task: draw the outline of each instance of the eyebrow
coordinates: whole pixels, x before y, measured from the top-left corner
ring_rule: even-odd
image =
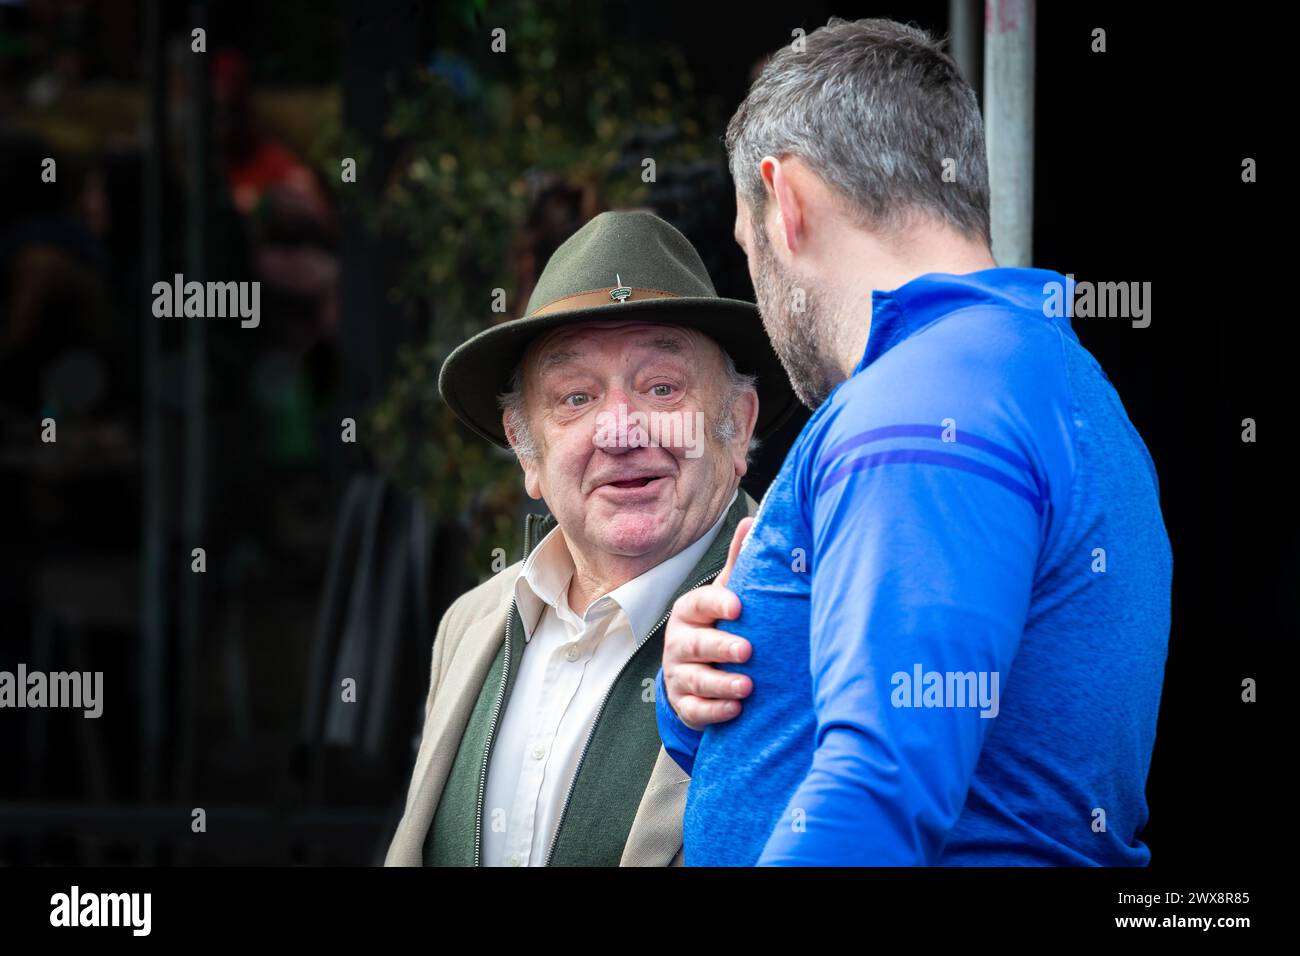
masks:
[[[684,349],[683,344],[679,338],[665,335],[657,337],[648,343],[654,350],[665,352],[672,354],[680,354]]]
[[[543,371],[569,363],[578,357],[578,352],[571,349],[558,349],[547,353],[541,360],[540,365],[542,371]]]

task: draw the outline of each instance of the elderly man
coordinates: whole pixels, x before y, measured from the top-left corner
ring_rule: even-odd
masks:
[[[452,352],[439,376],[442,396],[471,429],[517,455],[528,495],[545,501],[551,515],[529,517],[524,534],[524,558],[458,599],[443,617],[435,641],[422,739],[404,811],[386,860],[387,865],[664,865],[681,862],[681,815],[688,779],[662,750],[657,733],[653,690],[665,622],[676,597],[717,577],[739,520],[757,509],[740,489],[753,433],[772,432],[793,409],[794,397],[752,304],[718,297],[695,250],[676,229],[649,213],[625,212],[598,215],[557,250],[540,278],[523,318],[487,329]]]

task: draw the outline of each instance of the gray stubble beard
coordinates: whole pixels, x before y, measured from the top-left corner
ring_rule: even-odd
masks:
[[[837,324],[841,317],[833,296],[821,283],[786,272],[776,262],[762,225],[758,224],[754,229],[755,293],[766,331],[800,401],[813,411],[825,401],[840,377],[834,353],[838,330]],[[805,309],[799,313],[793,311],[795,289],[803,289]]]

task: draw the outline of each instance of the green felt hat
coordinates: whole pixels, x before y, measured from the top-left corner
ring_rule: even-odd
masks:
[[[475,432],[502,447],[508,447],[498,400],[529,344],[540,334],[564,325],[608,319],[653,322],[693,328],[710,337],[728,354],[740,372],[756,376],[760,407],[755,433],[761,440],[776,431],[794,411],[797,401],[784,370],[765,333],[757,307],[752,303],[718,296],[698,252],[672,225],[647,211],[604,212],[588,222],[557,249],[543,271],[521,318],[492,326],[459,345],[444,362],[439,377],[439,392],[458,417]]]

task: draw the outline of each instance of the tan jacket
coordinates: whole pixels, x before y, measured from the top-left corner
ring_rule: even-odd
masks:
[[[513,586],[523,562],[517,562],[457,599],[442,618],[433,647],[431,673],[422,736],[404,810],[385,860],[385,866],[422,866],[423,845],[470,716],[488,672],[504,640],[505,624],[513,596]],[[682,818],[689,778],[661,747],[627,839],[620,866],[682,865]],[[750,515],[757,506],[746,496]]]

